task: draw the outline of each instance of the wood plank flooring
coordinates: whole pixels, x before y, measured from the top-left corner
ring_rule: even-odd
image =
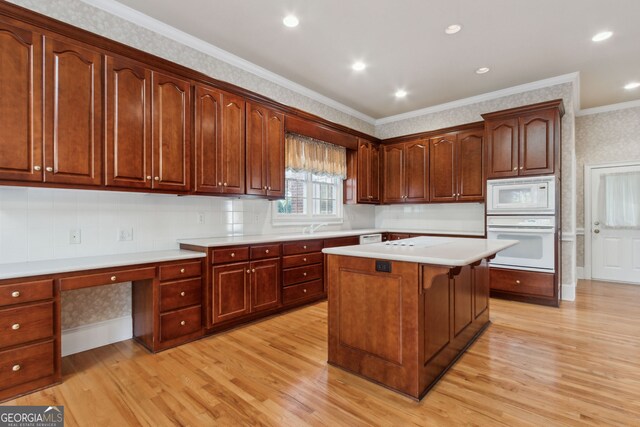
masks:
[[[576,303],[563,302],[561,310],[492,299],[492,325],[424,399],[417,402],[327,365],[327,306],[325,302],[154,355],[149,354],[130,340],[63,358],[64,384],[5,403],[27,405],[65,405],[67,426],[179,425],[322,426],[392,426],[407,425],[426,426],[479,425],[483,426],[640,425],[640,286],[580,281]]]

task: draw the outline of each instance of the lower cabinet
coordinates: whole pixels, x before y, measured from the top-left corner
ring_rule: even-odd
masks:
[[[316,241],[307,241],[283,244],[283,253],[292,255],[285,255],[283,258],[283,305],[297,305],[311,300],[318,299],[325,296],[324,280],[324,259],[321,249],[324,246],[321,239]]]
[[[490,275],[491,296],[555,306],[559,306],[560,292],[556,274],[549,273],[495,268],[491,268]]]

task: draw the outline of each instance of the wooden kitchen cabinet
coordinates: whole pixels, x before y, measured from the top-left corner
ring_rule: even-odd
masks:
[[[253,102],[246,102],[246,194],[267,196],[273,198],[283,198],[285,194],[285,149],[284,114]]]
[[[358,138],[357,163],[357,203],[380,203],[380,146],[364,139]]]
[[[384,146],[383,154],[384,174],[384,203],[417,203],[429,201],[429,177],[428,173],[429,161],[429,145],[427,139],[418,139],[418,140]]]
[[[241,97],[204,85],[196,85],[195,92],[195,192],[201,194],[244,194],[245,190],[245,100]]]
[[[247,315],[250,311],[250,263],[247,262],[233,264],[213,267],[212,280],[212,287],[213,291],[212,296],[213,320],[214,324],[240,317]]]
[[[431,188],[430,201],[435,202],[484,201],[485,183],[483,163],[483,134],[482,129],[450,133],[430,138],[430,165],[429,169]]]
[[[560,140],[561,117],[564,113],[563,100],[556,100],[482,115],[485,120],[487,178],[495,178],[552,174],[559,172],[558,167],[560,160]]]
[[[279,307],[281,304],[281,281],[280,276],[281,270],[279,258],[251,262],[250,266],[251,272],[250,276],[251,302],[251,313]]]

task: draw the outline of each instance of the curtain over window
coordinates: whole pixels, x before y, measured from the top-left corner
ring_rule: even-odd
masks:
[[[307,137],[296,134],[288,133],[286,136],[286,145],[285,149],[286,157],[286,169],[293,172],[308,172],[318,175],[334,176],[342,179],[346,179],[346,148],[327,143]]]
[[[603,175],[601,178],[600,209],[605,227],[613,228],[640,228],[640,172],[625,172],[623,173],[615,173]]]

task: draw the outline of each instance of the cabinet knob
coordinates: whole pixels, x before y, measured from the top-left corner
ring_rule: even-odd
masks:
[[[307,272],[303,272],[303,276],[306,277],[307,276]]]
[[[519,169],[522,170],[523,170],[523,166],[520,166]]]
[[[513,171],[517,171],[518,169],[519,168],[515,167],[514,166]]]
[[[267,190],[267,186],[263,186],[263,190]]]
[[[181,327],[182,326],[186,325],[186,320],[185,322],[184,320],[180,322]]]
[[[20,324],[18,323],[16,323],[12,325],[12,330],[19,330],[20,328]]]
[[[303,245],[303,249],[307,249],[307,246],[305,245]]]
[[[37,165],[32,168],[36,171],[40,171],[41,170],[41,166]]]
[[[251,272],[248,268],[246,271],[247,274],[250,274]]]
[[[180,271],[180,273],[185,273],[185,268],[181,268]]]
[[[47,167],[44,169],[48,172],[52,172],[53,171],[53,167]]]
[[[519,284],[522,282],[519,280],[514,281],[517,283],[515,284]]]
[[[303,289],[303,292],[306,293],[307,293],[307,289]]]
[[[303,258],[303,262],[306,262],[307,260],[307,258]]]
[[[183,297],[187,294],[183,291],[181,293],[180,291],[180,296]]]
[[[270,252],[269,249],[266,249],[265,252],[267,254],[271,253]]]
[[[151,180],[152,178],[153,177],[149,175],[147,176],[146,177],[147,180]]]
[[[19,371],[21,369],[21,365],[17,364],[13,366],[12,369],[15,372]]]
[[[160,180],[159,176],[158,176],[154,177],[155,182],[156,181],[159,181]]]
[[[218,186],[222,186],[222,182],[218,182]]]
[[[267,190],[271,190],[271,187],[269,186],[268,185]]]
[[[250,272],[255,273],[255,269],[254,268],[250,270],[252,271]]]
[[[21,293],[18,291],[13,291],[11,294],[11,295],[13,298],[17,298],[20,297]]]
[[[224,181],[223,186],[227,186],[227,183],[225,182]]]
[[[111,276],[110,280],[113,282],[115,282],[117,278],[116,276]]]
[[[235,253],[231,253],[230,256],[230,257],[234,258],[232,257],[235,257]]]

